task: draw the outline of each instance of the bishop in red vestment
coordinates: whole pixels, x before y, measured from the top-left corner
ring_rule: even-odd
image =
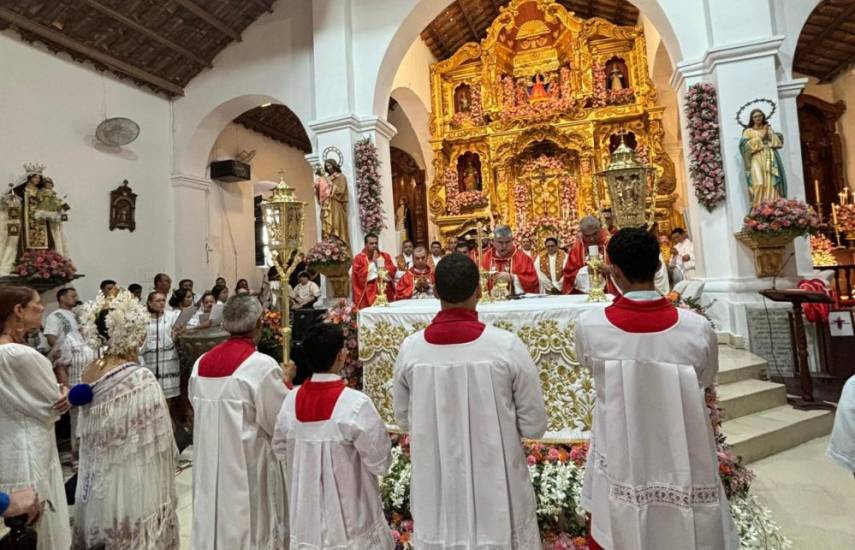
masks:
[[[397,300],[428,298],[433,297],[433,292],[434,280],[433,271],[428,264],[427,250],[420,246],[415,249],[413,253],[413,263],[412,267],[405,271],[397,283]]]
[[[494,231],[494,236],[491,248],[484,252],[481,263],[483,268],[489,271],[496,271],[500,277],[503,272],[513,280],[514,293],[518,294],[527,293],[540,293],[540,282],[532,258],[520,249],[515,246],[511,228],[505,225],[498,225]]]
[[[605,258],[605,250],[610,236],[608,231],[601,228],[600,222],[594,216],[587,216],[580,221],[580,234],[569,249],[564,267],[563,294],[581,294],[579,290],[575,289],[576,277],[580,269],[587,266],[588,246],[599,246],[600,255]]]
[[[357,310],[372,306],[376,299],[377,295],[378,259],[383,258],[383,266],[387,272],[386,291],[387,298],[390,302],[395,300],[396,288],[394,282],[394,277],[397,270],[394,262],[389,254],[378,249],[378,237],[373,234],[367,234],[364,241],[366,247],[354,257],[351,270],[352,301]]]

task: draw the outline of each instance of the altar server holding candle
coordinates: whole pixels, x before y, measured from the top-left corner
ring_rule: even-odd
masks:
[[[659,246],[655,237],[643,229],[622,229],[608,243],[612,279],[624,294],[609,307],[590,309],[581,315],[576,325],[577,357],[582,365],[592,371],[597,397],[581,504],[591,514],[591,548],[628,550],[686,548],[710,550],[730,550],[740,547],[718,471],[716,448],[703,390],[714,383],[718,368],[718,346],[715,331],[705,318],[689,310],[676,308],[656,291],[654,279],[659,263]]]
[[[533,550],[542,548],[536,514],[537,505],[520,438],[541,438],[547,429],[545,408],[537,369],[522,341],[513,333],[479,322],[476,306],[481,295],[477,265],[466,256],[454,253],[441,261],[435,271],[435,293],[441,301],[441,310],[427,328],[412,335],[402,343],[393,374],[393,396],[395,417],[400,428],[410,433],[412,470],[410,501],[414,522],[414,548],[437,549]]]

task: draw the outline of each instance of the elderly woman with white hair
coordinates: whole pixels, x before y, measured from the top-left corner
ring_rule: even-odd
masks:
[[[271,443],[275,422],[294,372],[293,363],[284,377],[279,364],[273,358],[255,351],[261,333],[262,308],[258,298],[241,294],[228,300],[223,309],[222,326],[232,337],[200,357],[194,366],[188,389],[195,416],[193,456],[193,506],[192,549],[200,550],[248,548],[269,549],[287,548],[287,516],[284,469],[273,454]]]

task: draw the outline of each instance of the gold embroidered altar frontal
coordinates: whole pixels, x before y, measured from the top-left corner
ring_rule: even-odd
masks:
[[[544,440],[568,442],[588,439],[595,399],[593,380],[588,371],[580,366],[576,358],[574,332],[576,320],[585,310],[605,307],[608,303],[585,303],[586,296],[552,296],[478,305],[479,317],[482,322],[513,332],[524,342],[540,372],[540,378],[547,408],[548,426]],[[359,311],[359,353],[363,366],[363,390],[373,401],[381,416],[392,430],[396,429],[391,391],[393,367],[401,344],[406,337],[426,327],[440,309],[438,300],[410,300],[393,303],[388,307],[373,307]]]

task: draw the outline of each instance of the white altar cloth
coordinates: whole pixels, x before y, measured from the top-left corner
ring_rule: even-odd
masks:
[[[588,439],[595,397],[591,375],[576,361],[574,331],[576,318],[586,309],[605,307],[609,303],[587,303],[584,295],[563,296],[534,296],[521,299],[478,305],[480,321],[514,332],[523,340],[540,371],[540,376],[547,407],[548,429],[544,440],[566,442]],[[359,354],[363,365],[363,390],[370,396],[381,415],[392,430],[396,429],[393,413],[391,391],[392,371],[400,345],[407,336],[426,327],[440,309],[439,300],[407,300],[392,303],[385,307],[372,307],[360,311],[358,319]]]

